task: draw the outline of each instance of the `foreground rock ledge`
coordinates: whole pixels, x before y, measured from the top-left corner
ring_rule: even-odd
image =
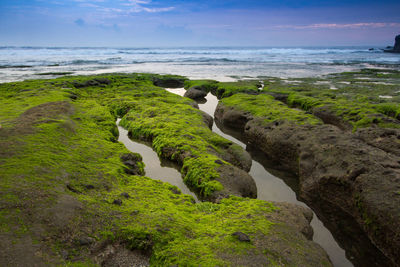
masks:
[[[20,112],[6,114],[9,124],[0,129],[0,178],[1,229],[0,236],[0,266],[147,266],[151,264],[155,266],[191,266],[195,265],[218,266],[268,266],[280,263],[289,266],[332,266],[326,254],[317,244],[311,242],[310,211],[294,205],[268,202],[253,199],[234,197],[222,199],[220,204],[206,202],[195,204],[190,196],[181,194],[176,187],[146,177],[131,174],[143,174],[140,155],[130,154],[120,143],[116,142],[115,117],[110,114],[110,107],[103,104],[107,94],[88,94],[84,86],[72,92],[76,96],[72,100],[62,91],[69,77],[51,84],[47,81],[32,81],[10,84],[0,84],[0,102],[5,110],[13,108]],[[141,92],[131,81],[140,84],[144,78],[136,80],[134,75],[114,76],[107,76],[109,81],[120,83],[122,88],[114,87],[104,79],[91,82],[91,77],[73,77],[77,85],[90,85],[89,92],[98,86],[98,81],[103,81],[101,88],[128,99]],[[248,237],[245,242],[234,239],[231,235],[239,232]],[[16,101],[1,98],[4,92],[11,92]],[[126,92],[126,82],[132,90]],[[145,88],[143,92],[147,93],[153,88]],[[161,91],[155,89],[153,96]]]
[[[285,169],[299,175],[300,196],[307,204],[323,213],[339,212],[352,219],[371,241],[390,260],[392,265],[396,266],[400,260],[400,159],[397,153],[389,153],[391,149],[381,150],[377,144],[373,145],[368,144],[356,135],[342,131],[337,127],[330,125],[298,125],[286,122],[276,122],[265,125],[262,118],[254,118],[247,113],[231,107],[227,107],[220,103],[215,114],[216,119],[227,125],[235,125],[242,128],[248,141],[259,148],[269,157],[280,163]],[[331,214],[330,219],[333,225],[340,223],[340,221],[335,221],[335,216]],[[364,130],[358,136],[368,139]],[[369,136],[375,136],[370,133],[374,129],[369,129]],[[379,132],[383,130],[375,129]]]

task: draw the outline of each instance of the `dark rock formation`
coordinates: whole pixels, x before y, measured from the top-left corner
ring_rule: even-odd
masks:
[[[400,53],[400,35],[397,35],[395,38],[395,42],[394,47],[389,49],[385,49],[384,52],[395,53]]]
[[[140,167],[139,164],[142,160],[142,158],[140,154],[136,153],[127,153],[120,156],[121,160],[123,163],[127,168],[125,168],[125,173],[133,175],[144,175],[144,171],[143,168]]]
[[[250,114],[242,111],[240,111],[231,107],[228,107],[222,104],[222,102],[219,102],[214,114],[215,120],[217,120],[223,124],[224,125],[233,128],[241,130],[243,130],[245,125],[252,117]]]
[[[187,97],[195,100],[196,99],[200,99],[205,97],[208,93],[204,91],[199,89],[199,88],[195,86],[193,87],[192,87],[185,92],[184,97]]]
[[[76,88],[83,88],[93,86],[105,86],[111,84],[111,82],[109,79],[105,78],[95,78],[93,79],[81,82],[75,81],[71,84]]]
[[[271,157],[282,163],[286,168],[299,175],[300,189],[300,197],[313,208],[328,213],[332,211],[348,214],[365,233],[375,246],[394,262],[398,262],[400,255],[400,199],[399,195],[400,183],[400,158],[389,154],[378,148],[371,146],[356,138],[350,133],[346,133],[331,125],[317,126],[301,126],[285,123],[277,126],[273,125],[266,127],[256,120],[252,120],[246,126],[245,133],[249,139]]]
[[[217,180],[224,186],[224,190],[214,192],[210,197],[211,201],[217,202],[221,199],[232,195],[244,197],[255,198],[257,197],[257,188],[255,183],[252,177],[246,172],[236,167],[231,165],[223,164],[217,170],[220,176]]]
[[[203,118],[204,123],[208,126],[209,129],[213,129],[212,128],[214,121],[212,116],[211,116],[207,113],[203,111],[200,111]]]
[[[251,168],[252,164],[252,160],[250,154],[245,150],[237,144],[233,143],[233,144],[229,146],[226,150],[226,153],[224,153],[220,156],[226,161],[234,165],[247,172],[249,172]]]
[[[187,80],[183,77],[164,75],[166,76],[156,76],[152,77],[153,84],[160,87],[169,88],[180,88],[184,87],[184,81]]]
[[[235,237],[240,241],[243,242],[249,242],[251,241],[249,236],[242,232],[236,232],[231,235]]]
[[[332,125],[296,125],[292,123],[282,122],[271,123],[266,125],[262,118],[253,118],[246,113],[219,105],[216,115],[216,119],[229,124],[236,124],[242,126],[246,137],[250,143],[258,147],[270,158],[277,162],[286,169],[298,175],[300,191],[300,197],[315,210],[320,212],[334,227],[341,226],[339,230],[350,236],[352,240],[366,243],[371,242],[368,246],[372,249],[369,266],[390,265],[395,266],[400,259],[400,202],[400,162],[398,142],[399,130],[372,128],[360,130],[355,134],[348,131],[343,131]],[[351,250],[357,245],[349,244]],[[347,220],[344,224],[343,217]],[[368,244],[357,244],[363,246]]]

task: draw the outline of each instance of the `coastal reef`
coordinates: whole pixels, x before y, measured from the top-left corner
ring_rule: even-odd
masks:
[[[247,172],[251,163],[245,150],[210,131],[210,118],[197,109],[195,101],[172,94],[160,87],[180,87],[189,81],[184,77],[168,75],[136,74],[112,74],[93,76],[71,76],[50,80],[34,80],[0,84],[0,266],[331,266],[330,260],[321,247],[312,241],[311,211],[307,208],[285,203],[275,203],[257,200],[255,184]],[[182,169],[182,179],[205,201],[196,203],[192,196],[182,194],[177,187],[145,176],[141,155],[129,151],[119,142],[116,121],[118,116],[132,139],[148,140],[158,155],[176,162]],[[370,188],[357,196],[358,211],[366,216],[361,218],[371,230],[377,228],[379,236],[389,234],[390,224],[395,224],[396,212],[384,224],[369,210],[375,207],[369,200],[375,191]],[[289,112],[296,122],[302,119],[301,127],[315,127],[323,123],[309,114],[298,116]],[[215,90],[221,97],[230,96],[236,97],[236,84],[220,84]],[[245,82],[240,91],[247,93],[256,93],[260,89],[253,82]],[[390,156],[382,153],[377,156],[395,169],[398,163],[392,162]],[[383,204],[376,215],[386,216],[387,209]],[[364,132],[359,134],[369,141],[375,133]],[[249,110],[246,116],[257,117]],[[309,189],[309,198],[316,198]],[[269,101],[274,101],[271,96],[264,96]],[[352,172],[349,177],[358,178]]]
[[[275,162],[276,167],[292,172],[298,177],[299,189],[299,197],[309,205],[332,231],[350,254],[358,259],[353,262],[358,266],[396,266],[400,260],[400,123],[400,72],[388,69],[365,69],[360,71],[336,74],[315,78],[282,79],[271,77],[260,77],[264,85],[257,95],[244,93],[240,90],[221,100],[215,113],[215,119],[224,125],[240,130],[248,144],[261,149],[268,158]]]

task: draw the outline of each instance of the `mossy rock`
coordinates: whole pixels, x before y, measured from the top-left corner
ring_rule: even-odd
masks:
[[[329,259],[319,246],[309,240],[281,215],[281,210],[293,215],[293,212],[268,202],[247,198],[231,197],[220,200],[220,204],[205,202],[196,204],[191,196],[181,194],[176,187],[142,176],[126,174],[126,165],[140,166],[140,156],[129,152],[123,145],[115,141],[115,120],[118,115],[133,114],[133,110],[139,110],[150,119],[156,111],[146,106],[144,99],[155,99],[154,106],[164,102],[173,111],[175,106],[187,107],[192,101],[174,97],[155,87],[148,76],[140,74],[122,74],[84,77],[65,77],[57,79],[0,84],[0,102],[2,109],[0,116],[0,193],[0,244],[2,248],[0,262],[1,266],[89,266],[121,264],[132,266],[139,264],[157,266],[191,266],[201,264],[205,266],[235,266],[238,261],[245,262],[253,261],[258,266],[284,261],[293,266],[303,265],[330,266]],[[209,141],[216,150],[229,144],[226,140],[210,135]],[[252,242],[241,242],[231,235],[237,232],[245,233]],[[98,85],[88,81],[105,78],[111,82]],[[202,117],[195,110],[186,109],[195,116],[203,126]],[[71,85],[75,82],[89,85],[77,88]],[[280,246],[270,247],[274,240],[280,240]],[[69,96],[72,92],[80,97],[72,101]],[[306,220],[300,212],[297,219]],[[204,147],[198,146],[199,151],[203,151]],[[261,243],[267,239],[273,241]]]

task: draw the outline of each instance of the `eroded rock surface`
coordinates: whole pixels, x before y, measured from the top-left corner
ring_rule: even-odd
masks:
[[[192,87],[185,92],[184,97],[187,97],[193,99],[201,99],[205,97],[208,93],[208,92],[201,90],[197,87],[193,86],[195,87]]]
[[[331,211],[343,213],[354,222],[383,254],[391,260],[391,264],[395,266],[400,259],[400,162],[398,144],[398,130],[393,130],[374,128],[363,129],[354,134],[347,131],[343,131],[332,125],[299,125],[283,121],[277,121],[266,124],[262,118],[253,118],[244,112],[224,107],[220,104],[216,113],[216,118],[228,124],[234,124],[236,118],[238,126],[247,120],[244,129],[245,135],[250,143],[256,146],[286,169],[298,175],[300,187],[300,197],[313,208],[327,214]]]

